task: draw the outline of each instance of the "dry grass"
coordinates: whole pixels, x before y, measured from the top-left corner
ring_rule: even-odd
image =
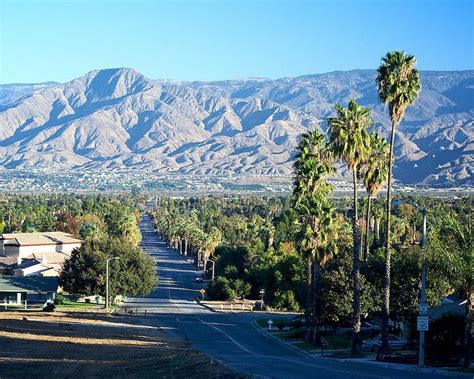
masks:
[[[171,378],[177,377],[198,378],[235,377],[233,373],[180,341],[173,338],[158,327],[152,324],[152,319],[147,319],[120,317],[108,317],[101,314],[74,312],[41,313],[35,312],[0,312],[0,378],[22,377],[105,377],[137,378],[148,377]]]

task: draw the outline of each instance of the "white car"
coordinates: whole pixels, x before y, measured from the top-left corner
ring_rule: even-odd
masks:
[[[381,335],[380,335],[372,339],[364,340],[362,343],[362,349],[368,351],[377,352],[381,349],[382,343],[382,339]],[[403,349],[407,350],[410,346],[408,342],[394,335],[388,335],[388,344],[390,349]]]

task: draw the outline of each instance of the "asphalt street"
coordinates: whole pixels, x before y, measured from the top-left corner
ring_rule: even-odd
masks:
[[[194,301],[202,284],[196,283],[195,279],[198,274],[192,262],[185,259],[160,240],[153,228],[152,220],[144,215],[141,221],[142,246],[157,262],[158,287],[146,298],[129,298],[122,308],[138,309],[141,314],[146,310],[149,317],[153,317],[157,325],[169,330],[172,334],[186,340],[195,348],[241,373],[273,378],[410,378],[446,378],[446,376],[432,372],[415,372],[356,362],[348,362],[327,358],[313,357],[272,339],[256,327],[252,321],[267,316],[250,312],[244,313],[227,313],[211,312]]]

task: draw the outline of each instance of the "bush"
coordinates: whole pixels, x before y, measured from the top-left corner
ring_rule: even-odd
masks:
[[[68,298],[66,298],[62,295],[57,295],[54,300],[54,304],[59,305],[63,305],[67,299]]]
[[[274,295],[274,299],[272,303],[273,306],[278,309],[297,310],[300,308],[295,296],[294,292],[291,290],[287,290],[283,291],[277,290]]]
[[[232,289],[230,285],[230,281],[226,278],[219,275],[215,280],[208,285],[207,291],[210,298],[216,300],[232,300],[236,298],[236,294],[234,289]]]
[[[208,285],[208,294],[211,299],[218,300],[234,300],[237,298],[243,298],[249,294],[251,289],[250,284],[240,279],[234,280],[230,280],[225,277],[218,276],[215,281]]]

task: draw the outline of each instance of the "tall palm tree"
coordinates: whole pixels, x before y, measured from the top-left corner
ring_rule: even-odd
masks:
[[[360,271],[359,267],[361,239],[358,212],[358,195],[357,191],[358,181],[358,176],[362,163],[366,161],[369,153],[368,136],[367,129],[373,122],[370,113],[370,109],[362,107],[354,100],[350,100],[347,108],[342,107],[338,103],[335,107],[336,113],[336,117],[329,119],[329,144],[336,157],[345,161],[352,173],[353,181],[353,203],[354,209],[352,225],[353,232],[353,331],[352,352],[355,354],[359,353],[361,348],[360,327]]]
[[[388,346],[388,324],[390,308],[390,275],[391,267],[390,236],[391,204],[391,190],[393,159],[393,150],[395,139],[396,126],[400,123],[404,116],[406,109],[415,102],[420,91],[421,85],[419,71],[415,68],[416,62],[415,57],[402,51],[393,51],[388,53],[384,56],[378,69],[377,82],[378,95],[381,102],[388,104],[391,123],[391,132],[388,169],[386,214],[385,267],[385,272],[383,280],[382,328],[382,351],[386,350]]]
[[[364,162],[362,170],[364,174],[364,183],[367,194],[367,204],[366,215],[365,232],[364,255],[364,262],[366,262],[369,252],[369,229],[371,210],[371,201],[378,193],[387,179],[388,171],[388,156],[389,148],[386,140],[382,137],[375,133],[371,133],[368,138],[369,148],[370,152],[366,161]]]
[[[320,253],[330,239],[327,232],[332,226],[331,220],[333,213],[332,203],[326,198],[333,189],[327,182],[327,177],[336,171],[332,165],[332,157],[329,150],[325,149],[325,137],[318,129],[313,131],[303,134],[296,151],[297,152],[294,167],[295,176],[292,200],[297,214],[301,238],[300,247],[306,262],[306,300],[305,315],[307,332],[305,338],[308,341],[312,340],[316,314],[315,309],[315,295],[318,290],[317,285],[313,279],[315,271],[315,262],[322,257]]]

